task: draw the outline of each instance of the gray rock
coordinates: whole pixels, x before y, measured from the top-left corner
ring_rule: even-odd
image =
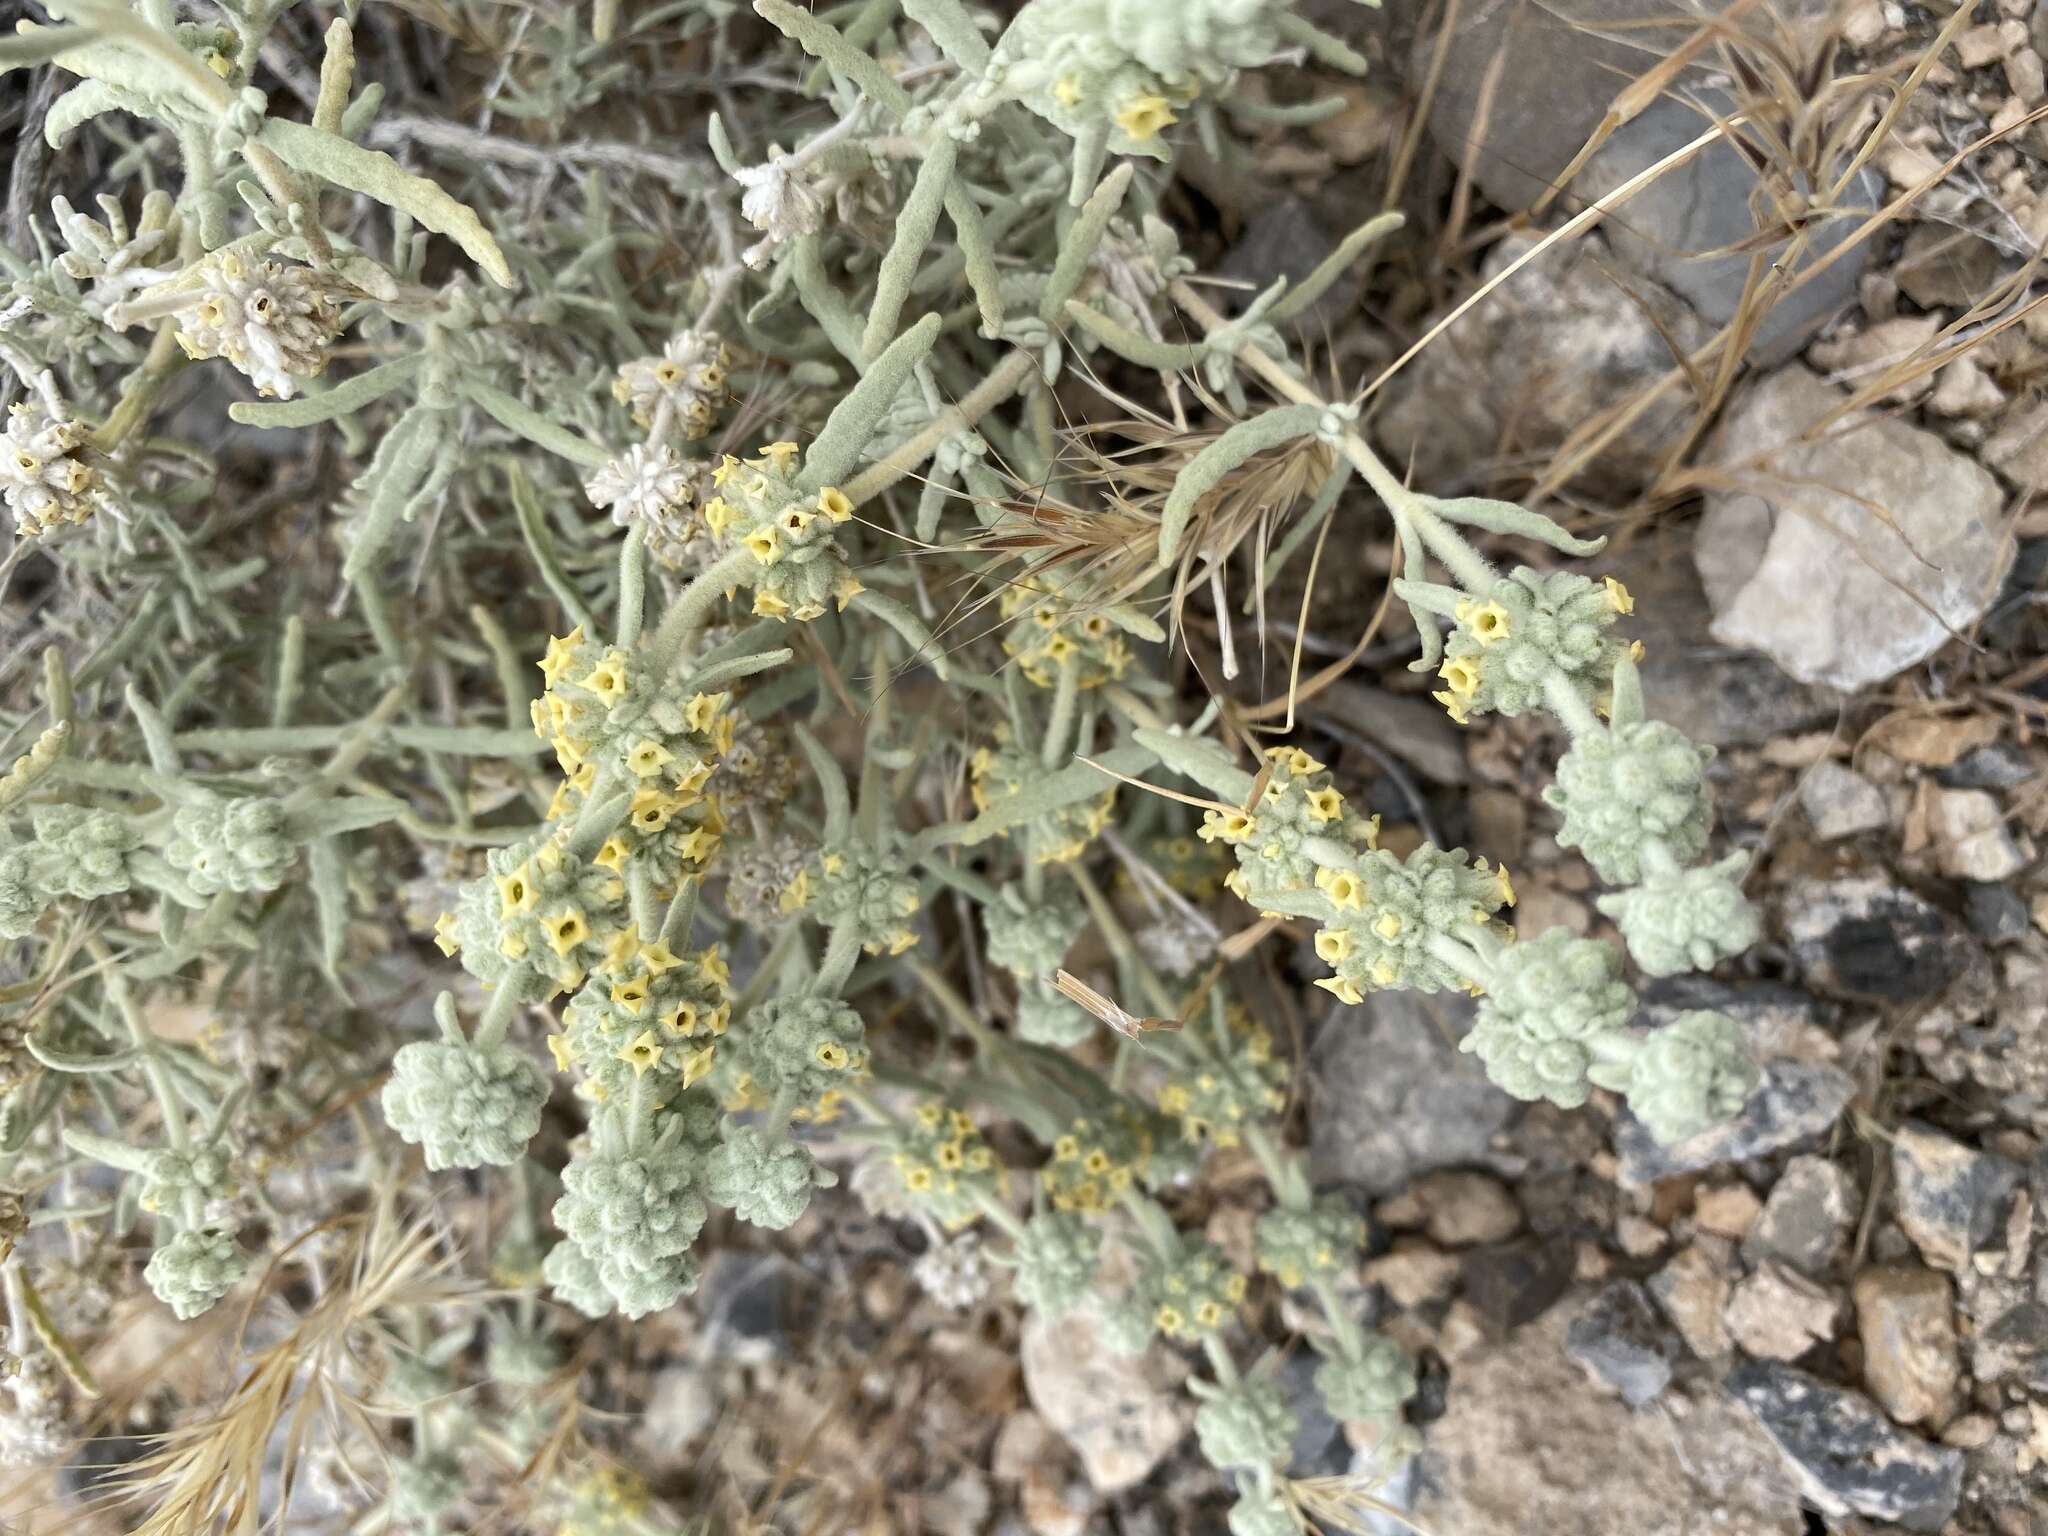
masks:
[[[780,1255],[727,1250],[716,1254],[707,1265],[698,1292],[708,1302],[694,1347],[701,1358],[758,1363],[787,1356],[815,1313],[821,1285],[809,1272]]]
[[[1964,969],[1970,945],[1956,924],[1925,901],[1880,871],[1834,878],[1796,881],[1779,892],[1779,919],[1805,982],[1832,994],[1889,1005],[1916,1002],[1935,995]]]
[[[1843,391],[1796,364],[1770,374],[1735,400],[1712,440],[1704,460],[1737,485],[1710,490],[1696,532],[1695,557],[1715,612],[1712,633],[1725,643],[1760,650],[1798,680],[1853,691],[1885,680],[1931,655],[1987,611],[2010,561],[2013,545],[1999,520],[2005,497],[1993,476],[1938,437],[1893,418],[1860,411],[1834,422],[1808,442],[1798,440],[1847,398]]]
[[[1286,1357],[1279,1366],[1278,1379],[1299,1421],[1288,1466],[1289,1474],[1296,1477],[1339,1476],[1348,1470],[1353,1456],[1341,1424],[1330,1415],[1312,1381],[1321,1358],[1309,1350],[1297,1349]]]
[[[2041,774],[2040,764],[2024,751],[2008,743],[1994,742],[1966,753],[1955,762],[1938,770],[1935,776],[1941,787],[1957,789],[2007,789],[2031,782]],[[2048,419],[2044,419],[2044,432],[2048,432]]]
[[[1528,265],[1463,316],[1394,380],[1389,403],[1373,421],[1373,430],[1388,454],[1439,495],[1484,489],[1493,465],[1543,460],[1595,414],[1635,397],[1672,367],[1671,337],[1690,348],[1706,336],[1698,322],[1674,297],[1640,278],[1618,287],[1597,237],[1588,237]],[[1690,422],[1694,410],[1682,390],[1644,413],[1572,482],[1606,494],[1625,494],[1645,484]],[[1495,245],[1482,267],[1489,281],[1534,244],[1528,237],[1513,236]]]
[[[1812,766],[1800,780],[1798,799],[1817,837],[1830,841],[1886,827],[1890,819],[1886,798],[1879,787],[1851,769],[1829,759],[1823,759]]]
[[[1221,275],[1251,285],[1251,290],[1262,291],[1282,276],[1295,284],[1310,274],[1336,247],[1337,242],[1304,200],[1289,194],[1256,212],[1221,265]],[[1296,323],[1309,333],[1335,321],[1356,305],[1365,281],[1357,266],[1347,270]]]
[[[1532,1326],[1460,1358],[1451,1376],[1445,1412],[1428,1424],[1415,1519],[1420,1529],[1466,1536],[1529,1536],[1529,1532],[1585,1533],[1589,1536],[1798,1536],[1805,1530],[1794,1480],[1752,1417],[1707,1383],[1669,1387],[1655,1410],[1639,1412],[1587,1374],[1564,1353],[1569,1309],[1560,1307]]]
[[[1618,1178],[1625,1185],[1639,1186],[1721,1164],[1757,1157],[1822,1134],[1831,1126],[1854,1095],[1855,1084],[1848,1074],[1833,1066],[1787,1058],[1764,1062],[1762,1081],[1736,1118],[1672,1145],[1659,1145],[1641,1123],[1629,1115],[1616,1128],[1615,1143],[1619,1158]]]
[[[1726,1389],[1750,1411],[1798,1474],[1806,1497],[1825,1514],[1838,1517],[1854,1514],[1895,1523],[1911,1531],[1938,1532],[1958,1504],[1964,1467],[1962,1452],[1930,1444],[1893,1426],[1875,1405],[1858,1393],[1835,1387],[1793,1367],[1775,1362],[1751,1362],[1737,1368],[1726,1380]]]
[[[1983,445],[1984,459],[2023,492],[2048,489],[2048,401],[2014,411]]]
[[[1633,1407],[1641,1407],[1659,1396],[1671,1382],[1674,1365],[1683,1358],[1683,1343],[1659,1312],[1642,1285],[1629,1279],[1610,1283],[1575,1315],[1566,1331],[1565,1352],[1598,1379],[1614,1389]]]
[[[1987,1326],[1980,1329],[1972,1339],[1971,1370],[1977,1381],[1991,1383],[2012,1381],[2037,1392],[2048,1391],[2048,1305],[2038,1301],[2023,1301],[2003,1312]]]
[[[1857,1276],[1852,1291],[1864,1361],[1864,1380],[1874,1397],[1896,1421],[1941,1426],[1953,1411],[1961,1371],[1950,1281],[1943,1275],[1918,1265],[1896,1264],[1869,1268]]]
[[[1751,200],[1759,190],[1757,175],[1735,148],[1717,141],[1631,195],[1621,214],[1604,225],[1620,256],[1636,270],[1672,288],[1715,327],[1729,323],[1740,310],[1750,267],[1749,252],[1730,249],[1756,237],[1760,226]],[[1747,356],[1764,367],[1792,355],[1802,341],[1853,300],[1868,245],[1846,254],[1794,291],[1789,284],[1850,238],[1854,221],[1837,219],[1815,230],[1796,266],[1784,266],[1771,280],[1778,296],[1758,325]],[[1665,96],[1627,123],[1595,156],[1572,186],[1577,199],[1595,201],[1685,146],[1711,124],[1698,107],[1675,96]],[[1882,181],[1865,171],[1850,196],[1873,204],[1881,199]],[[1735,105],[1717,92],[1696,92],[1703,104],[1730,113]]]
[[[1646,696],[1654,701],[1654,713],[1697,741],[1720,747],[1756,745],[1833,720],[1840,709],[1837,694],[1791,681],[1770,659],[1753,651],[1727,646],[1709,634],[1713,615],[1697,571],[1681,540],[1666,529],[1654,526],[1630,548],[1615,557],[1609,569],[1635,595],[1636,607],[1628,622],[1629,634],[1643,642],[1647,653],[1640,669]]]
[[[1373,993],[1358,1007],[1335,1006],[1320,1026],[1308,1052],[1312,1176],[1318,1184],[1353,1183],[1376,1195],[1396,1189],[1421,1172],[1450,1165],[1493,1165],[1492,1140],[1517,1107],[1487,1081],[1474,1058],[1459,1053],[1456,1042],[1471,1028],[1474,1004],[1469,998],[1404,992]]]
[[[1976,1151],[1928,1126],[1910,1122],[1899,1127],[1893,1136],[1891,1161],[1898,1222],[1930,1264],[1953,1273],[1963,1273],[1971,1255],[2001,1233],[2011,1197],[2024,1175],[2019,1165],[1994,1154]]]
[[[1470,168],[1481,191],[1510,212],[1527,208],[1567,170],[1622,87],[1664,59],[1695,28],[1694,18],[1723,8],[1710,2],[1674,7],[1651,0],[1556,0],[1538,7],[1507,0],[1476,0],[1458,19],[1430,105],[1431,136],[1451,159]],[[1752,203],[1759,177],[1735,149],[1715,143],[1639,190],[1607,223],[1624,257],[1639,273],[1677,289],[1717,326],[1732,317],[1743,286],[1747,255],[1713,255],[1752,240],[1760,228]],[[1559,214],[1573,212],[1697,137],[1709,123],[1676,92],[1650,105],[1611,134],[1556,205]],[[1811,329],[1853,297],[1865,256],[1853,250],[1778,304],[1760,325],[1752,355],[1768,360],[1786,355]],[[1848,234],[1848,220],[1817,234],[1800,266],[1810,266]],[[1417,38],[1414,80],[1421,80],[1439,40],[1433,27]],[[1681,83],[1683,94],[1726,108],[1697,76]],[[1493,59],[1504,48],[1511,63],[1488,84]],[[1873,200],[1881,187],[1869,177],[1861,199]]]
[[[2031,917],[2026,900],[2007,883],[1969,882],[1964,887],[1965,919],[1972,932],[1987,943],[1996,946],[2016,943],[2026,938],[2032,930]]]
[[[1543,1315],[1570,1287],[1574,1272],[1574,1251],[1570,1242],[1560,1238],[1546,1240],[1532,1239],[1472,1251],[1464,1256],[1460,1276],[1464,1299],[1496,1337],[1505,1336]]]
[[[1857,1212],[1857,1186],[1848,1172],[1821,1156],[1803,1155],[1791,1159],[1771,1191],[1757,1220],[1744,1239],[1743,1252],[1753,1264],[1775,1259],[1810,1276],[1824,1272],[1840,1257]]]

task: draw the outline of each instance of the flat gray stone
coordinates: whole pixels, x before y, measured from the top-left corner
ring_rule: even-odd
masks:
[[[1318,1030],[1308,1052],[1312,1176],[1318,1184],[1351,1183],[1375,1195],[1393,1191],[1422,1171],[1458,1165],[1487,1165],[1495,1161],[1492,1140],[1518,1107],[1489,1083],[1475,1058],[1459,1053],[1456,1042],[1472,1027],[1474,1002],[1461,996],[1382,991],[1354,1007],[1335,1005]]]
[[[1734,484],[1710,490],[1696,531],[1695,558],[1715,614],[1711,632],[1724,643],[1760,650],[1799,681],[1852,691],[1880,683],[1928,657],[1984,614],[1996,596],[2012,555],[2012,541],[2002,519],[2006,496],[1993,475],[1937,437],[1895,418],[1858,411],[1799,441],[1846,398],[1844,391],[1795,364],[1769,375],[1736,398],[1709,445],[1703,461]]]
[[[2001,1231],[2010,1200],[2025,1174],[2019,1165],[1994,1154],[1977,1151],[1930,1127],[1909,1121],[1894,1132],[1891,1159],[1897,1219],[1929,1264],[1952,1273],[1963,1273],[1973,1252],[1992,1244]]]
[[[1639,1282],[1624,1280],[1611,1283],[1575,1314],[1566,1332],[1565,1352],[1598,1379],[1615,1390],[1633,1407],[1642,1407],[1660,1395],[1671,1382],[1674,1366],[1684,1357],[1685,1346]]]
[[[1959,1501],[1964,1466],[1962,1452],[1928,1443],[1895,1427],[1874,1404],[1860,1394],[1828,1384],[1792,1366],[1774,1362],[1748,1362],[1731,1373],[1724,1385],[1749,1410],[1799,1475],[1805,1497],[1824,1513],[1838,1517],[1854,1514],[1895,1523],[1913,1532],[1939,1532]]]
[[[1674,1144],[1660,1145],[1633,1115],[1617,1125],[1614,1139],[1619,1157],[1618,1177],[1623,1184],[1641,1186],[1680,1174],[1756,1157],[1816,1137],[1831,1127],[1855,1093],[1854,1082],[1845,1071],[1826,1064],[1783,1058],[1764,1063],[1761,1082],[1736,1118]]]

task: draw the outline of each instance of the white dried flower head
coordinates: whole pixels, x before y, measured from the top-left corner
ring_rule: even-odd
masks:
[[[200,267],[199,282],[180,311],[177,341],[194,360],[223,357],[251,379],[261,393],[290,400],[303,380],[318,376],[326,367],[329,344],[339,330],[338,314],[319,278],[311,270],[262,259],[253,261],[225,249],[210,258]]]
[[[657,439],[674,427],[686,440],[699,440],[708,433],[723,395],[729,356],[726,345],[713,333],[687,329],[670,338],[659,355],[634,359],[622,365],[613,384],[614,398],[631,409],[634,421]]]
[[[614,523],[627,528],[637,522],[651,525],[693,497],[693,466],[682,462],[667,443],[653,446],[635,445],[599,468],[585,484],[586,494],[594,507],[610,509]]]
[[[86,430],[69,413],[45,376],[40,382],[39,396],[12,405],[6,425],[4,452],[0,452],[0,498],[14,515],[17,534],[31,538],[59,525],[82,523],[94,510],[99,476],[85,460]]]
[[[72,1443],[64,1421],[62,1383],[57,1365],[47,1354],[37,1353],[21,1360],[18,1369],[0,1390],[0,1465],[25,1468],[52,1464],[62,1458]]]
[[[761,165],[741,168],[733,175],[743,188],[741,211],[744,218],[765,237],[742,253],[746,265],[758,269],[766,266],[778,246],[792,239],[818,230],[823,220],[825,201],[805,178],[803,164],[771,144],[767,161]]]
[[[912,1274],[922,1289],[941,1305],[956,1311],[965,1311],[977,1305],[988,1296],[991,1286],[989,1268],[977,1234],[968,1232],[937,1242],[912,1265]]]

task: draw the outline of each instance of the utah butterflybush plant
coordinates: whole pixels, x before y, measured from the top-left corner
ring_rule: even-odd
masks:
[[[35,1275],[146,1239],[145,1281],[182,1319],[206,1311],[318,1221],[295,1127],[347,1120],[363,1082],[429,1170],[488,1170],[519,1215],[491,1276],[519,1301],[479,1349],[506,1391],[538,1389],[560,1359],[540,1302],[638,1319],[692,1293],[713,1209],[774,1231],[838,1181],[808,1142],[828,1122],[867,1152],[866,1197],[943,1235],[990,1229],[930,1272],[963,1295],[1006,1272],[1021,1304],[1053,1318],[1090,1308],[1113,1347],[1199,1349],[1198,1444],[1238,1485],[1237,1536],[1299,1528],[1285,1473],[1296,1421],[1269,1359],[1242,1363],[1247,1301],[1270,1285],[1319,1306],[1317,1393],[1398,1457],[1414,1368],[1344,1300],[1366,1226],[1287,1143],[1292,1063],[1218,954],[1237,903],[1308,934],[1339,1006],[1394,988],[1478,994],[1468,1049],[1506,1093],[1574,1108],[1605,1088],[1667,1140],[1733,1113],[1756,1078],[1733,1023],[1709,1012],[1641,1030],[1625,958],[1653,977],[1714,965],[1755,940],[1739,855],[1713,860],[1705,752],[1645,712],[1625,588],[1574,568],[1495,567],[1472,538],[1510,535],[1579,558],[1600,549],[1521,507],[1412,490],[1373,456],[1349,402],[1318,395],[1288,338],[1314,302],[1396,220],[1374,219],[1300,284],[1276,283],[1227,317],[1202,298],[1160,200],[1181,140],[1228,158],[1245,123],[1311,121],[1336,101],[1283,106],[1236,90],[1243,71],[1364,67],[1285,0],[1030,0],[1004,28],[959,0],[813,8],[756,0],[806,104],[769,139],[716,115],[696,125],[705,155],[619,154],[622,173],[654,168],[677,237],[619,208],[601,161],[457,133],[485,164],[554,166],[556,217],[497,207],[480,172],[455,192],[382,152],[380,83],[357,79],[352,21],[337,17],[295,92],[266,72],[305,36],[271,6],[182,20],[164,0],[65,0],[0,44],[0,64],[58,72],[44,136],[111,135],[93,218],[58,196],[5,261],[7,571],[58,592],[7,695],[13,769],[0,783],[0,935],[8,946],[0,1170],[40,1229],[8,1259],[17,1453],[62,1413],[44,1366],[65,1349]],[[1571,738],[1549,798],[1626,943],[1512,929],[1513,878],[1488,858],[1425,843],[1398,856],[1309,744],[1247,745],[1164,681],[1172,616],[1229,561],[1248,475],[1309,497],[1278,563],[1323,519],[1389,517],[1421,655],[1453,720],[1546,712]],[[1223,421],[1150,489],[1134,471],[1092,533],[1053,391],[1111,368],[1210,400]],[[382,1382],[413,1436],[381,1497],[413,1529],[460,1529],[476,1469],[453,1384],[471,1337],[431,1344],[405,1313]],[[729,57],[736,6],[697,0],[626,27],[617,7],[503,86],[504,111],[536,122],[632,88],[617,47],[688,36]],[[1245,1151],[1271,1187],[1250,1273],[1174,1218],[1174,1194],[1218,1147]],[[221,419],[318,455],[316,476],[253,508],[231,482]],[[644,1506],[612,1474],[562,1488],[565,1529],[626,1529]],[[438,995],[393,1037],[366,1023],[405,968],[429,967]],[[874,1026],[906,999],[947,1037],[935,1055]],[[295,498],[311,505],[308,559],[269,536]],[[1085,951],[1117,998],[1061,979]]]

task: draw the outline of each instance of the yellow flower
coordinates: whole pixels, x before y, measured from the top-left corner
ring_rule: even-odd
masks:
[[[1352,934],[1348,929],[1336,928],[1324,928],[1315,935],[1314,944],[1315,954],[1327,964],[1338,964],[1350,954],[1353,944]]]
[[[741,467],[741,461],[731,455],[722,455],[720,464],[713,469],[711,475],[714,486],[722,487],[734,472]]]
[[[1516,899],[1512,881],[1508,870],[1504,864],[1496,870],[1496,879],[1504,904],[1511,908],[1515,905]]]
[[[1390,942],[1398,938],[1404,927],[1398,914],[1391,912],[1384,912],[1372,926],[1375,933],[1385,940]]]
[[[742,540],[742,544],[763,567],[771,566],[781,559],[782,552],[779,537],[775,529],[771,527],[757,528]]]
[[[701,953],[697,960],[698,975],[709,984],[722,987],[730,982],[730,968],[715,944]]]
[[[1329,992],[1341,1002],[1351,1006],[1362,1002],[1362,995],[1354,983],[1348,978],[1340,976],[1317,978],[1314,984]]]
[[[1456,694],[1446,691],[1437,691],[1432,694],[1433,699],[1445,706],[1448,713],[1456,724],[1465,725],[1470,723],[1469,717],[1464,700],[1460,699]]]
[[[1646,648],[1643,641],[1638,639],[1631,642],[1628,653],[1631,661],[1639,664],[1646,654]]]
[[[787,620],[791,613],[790,605],[778,595],[766,589],[756,591],[752,607],[752,611],[755,616],[780,620]]]
[[[633,826],[640,831],[650,833],[659,831],[666,826],[676,807],[669,797],[658,790],[645,789],[636,793],[630,807],[629,818]]]
[[[581,682],[581,686],[596,694],[609,710],[624,693],[626,688],[626,659],[617,651],[607,653],[604,659]]]
[[[686,706],[684,713],[684,724],[692,731],[705,732],[710,730],[729,695],[724,693],[713,695],[700,692],[693,696]]]
[[[1054,1161],[1072,1161],[1080,1155],[1078,1139],[1072,1134],[1065,1134],[1056,1139],[1052,1150]]]
[[[1510,616],[1507,609],[1497,602],[1490,601],[1472,609],[1462,616],[1470,629],[1482,644],[1491,644],[1507,637],[1510,629]]]
[[[626,758],[626,765],[634,774],[644,777],[658,773],[661,768],[672,760],[673,755],[658,742],[651,739],[642,739],[629,749]]]
[[[835,1042],[827,1041],[819,1043],[814,1052],[815,1058],[819,1064],[830,1070],[839,1071],[844,1070],[851,1059],[846,1049]]]
[[[1376,985],[1383,987],[1392,985],[1398,974],[1396,967],[1385,959],[1379,959],[1371,968],[1371,978]]]
[[[568,1072],[574,1064],[574,1059],[565,1036],[558,1034],[551,1034],[545,1038],[547,1047],[555,1063],[556,1071]]]
[[[905,1187],[910,1191],[920,1193],[930,1191],[933,1181],[933,1173],[930,1168],[919,1165],[914,1165],[904,1170],[903,1179]]]
[[[1469,657],[1448,658],[1440,668],[1440,674],[1446,682],[1451,692],[1461,698],[1468,699],[1477,693],[1480,681],[1479,669]]]
[[[1307,798],[1310,818],[1320,824],[1338,819],[1342,815],[1344,802],[1341,793],[1332,786],[1312,792]]]
[[[1344,910],[1363,910],[1366,896],[1364,882],[1354,872],[1319,868],[1315,876],[1315,884],[1337,908]]]
[[[814,515],[798,507],[791,506],[785,508],[776,519],[777,525],[784,531],[794,536],[800,536],[814,519]]]
[[[853,504],[843,491],[836,487],[826,486],[818,492],[815,503],[819,511],[834,523],[842,523],[850,519],[854,512]]]
[[[573,658],[573,652],[585,639],[583,630],[580,624],[563,637],[551,637],[542,660],[537,664],[549,684],[554,683],[571,662]]]
[[[665,941],[657,939],[651,943],[640,945],[636,957],[651,976],[657,977],[682,963]]]
[[[508,874],[496,877],[496,884],[501,900],[501,918],[532,910],[538,897],[528,867],[524,863]]]
[[[660,1064],[662,1053],[662,1047],[652,1029],[648,1029],[621,1048],[616,1054],[617,1059],[633,1067],[637,1076],[643,1076],[646,1071]]]
[[[630,850],[625,840],[615,834],[608,839],[593,858],[593,863],[616,872],[622,872],[623,866]]]
[[[1131,139],[1143,142],[1155,138],[1160,131],[1179,120],[1166,98],[1153,94],[1144,94],[1131,99],[1116,115],[1115,122]]]
[[[800,870],[783,889],[778,900],[779,911],[784,915],[791,915],[805,907],[813,894],[813,883],[807,870]]]
[[[706,525],[714,535],[721,536],[731,524],[735,515],[730,505],[721,497],[714,497],[706,502],[702,509],[702,516]]]
[[[647,985],[643,979],[637,978],[615,983],[610,992],[610,1001],[637,1018],[645,1008],[648,997]]]
[[[499,946],[500,952],[505,958],[515,961],[523,959],[528,952],[528,945],[522,937],[515,933],[508,933],[502,936]]]
[[[1052,85],[1050,93],[1055,101],[1062,105],[1070,108],[1079,104],[1083,96],[1082,85],[1076,76],[1068,75],[1060,78]]]
[[[1604,579],[1609,603],[1617,614],[1624,615],[1632,614],[1634,608],[1634,600],[1625,585],[1613,577],[1609,576]]]
[[[445,956],[454,957],[459,951],[460,946],[454,935],[456,921],[452,913],[444,912],[437,917],[434,928],[434,942]]]
[[[834,585],[834,596],[838,610],[843,613],[852,600],[866,590],[858,578],[849,572]]]
[[[557,955],[564,957],[589,937],[589,929],[586,919],[578,910],[572,908],[547,920],[545,924],[551,946]]]
[[[714,1063],[716,1048],[714,1044],[707,1044],[686,1058],[681,1066],[682,1086],[686,1088],[691,1087],[708,1073]]]
[[[1277,746],[1267,749],[1266,756],[1276,764],[1285,768],[1295,777],[1305,777],[1321,771],[1324,765],[1299,747]]]
[[[800,448],[796,443],[788,441],[776,441],[762,446],[759,452],[761,456],[771,462],[778,473],[785,474],[800,454]]]
[[[1203,823],[1198,833],[1203,840],[1213,842],[1219,840],[1232,844],[1244,841],[1256,832],[1256,818],[1244,811],[1217,812],[1205,811]]]
[[[1178,1307],[1170,1303],[1161,1303],[1155,1311],[1154,1322],[1159,1329],[1171,1335],[1178,1335],[1185,1327],[1185,1317]]]

